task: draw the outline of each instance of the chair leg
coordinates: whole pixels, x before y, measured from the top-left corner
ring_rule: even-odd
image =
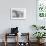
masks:
[[[7,46],[7,34],[5,34],[5,40],[4,43],[5,41],[5,46]]]
[[[4,45],[5,43],[5,46],[7,46],[7,42],[5,41]]]

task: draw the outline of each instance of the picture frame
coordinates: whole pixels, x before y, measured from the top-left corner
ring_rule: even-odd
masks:
[[[39,25],[46,25],[45,23],[46,19],[46,0],[37,0],[36,3],[36,24]]]
[[[10,12],[11,14],[10,18],[14,20],[15,19],[25,19],[26,17],[26,8],[11,8]]]
[[[46,20],[46,0],[37,0],[36,4],[37,2],[36,6],[37,12],[37,16],[39,20],[43,20],[45,18]]]

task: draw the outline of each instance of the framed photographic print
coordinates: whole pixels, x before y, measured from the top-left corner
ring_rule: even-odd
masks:
[[[36,24],[39,25],[46,25],[45,22],[46,24],[46,0],[37,0],[36,3],[36,11],[37,9],[36,16]]]
[[[26,8],[11,8],[11,19],[25,19],[26,17]]]
[[[40,19],[46,18],[46,0],[37,0],[37,15],[39,18]]]

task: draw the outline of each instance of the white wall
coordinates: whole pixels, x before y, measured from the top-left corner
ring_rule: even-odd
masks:
[[[30,32],[31,35],[33,31],[32,30],[30,26],[33,24],[36,24],[36,0],[0,0],[0,34],[4,33],[5,32],[9,32],[5,30],[12,27],[14,27],[18,26],[19,27],[19,31],[22,32]],[[24,20],[10,20],[10,8],[26,8],[26,19]]]

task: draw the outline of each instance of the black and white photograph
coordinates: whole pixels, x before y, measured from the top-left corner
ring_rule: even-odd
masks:
[[[11,8],[11,19],[25,19],[26,17],[26,8]]]

